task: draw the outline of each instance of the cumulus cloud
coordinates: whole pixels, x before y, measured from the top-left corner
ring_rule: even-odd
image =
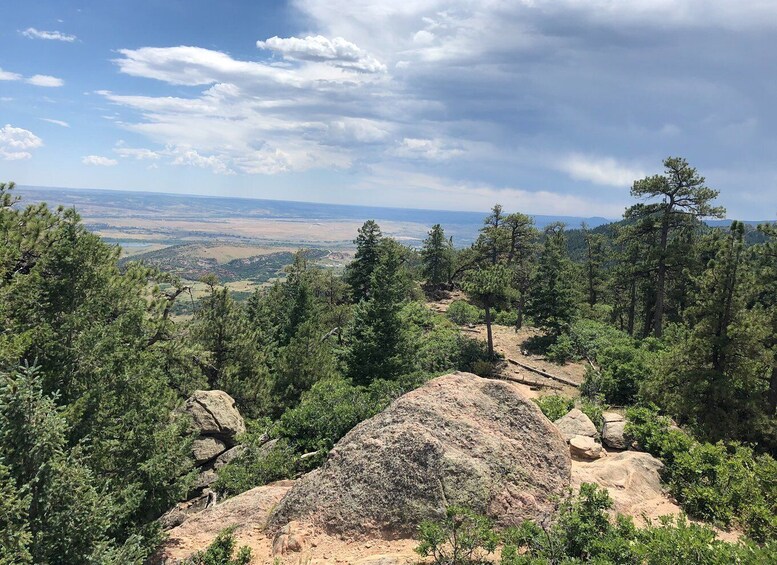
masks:
[[[48,118],[39,118],[43,121],[45,121],[63,127],[68,128],[71,126],[65,121]]]
[[[634,180],[645,177],[646,173],[638,168],[623,165],[616,160],[608,157],[604,158],[576,154],[569,156],[558,163],[558,169],[568,174],[572,179],[587,181],[597,184],[618,187],[630,187]]]
[[[120,146],[114,148],[114,152],[123,157],[129,158],[133,158],[136,160],[157,160],[161,157],[160,153],[151,150],[146,148],[135,148]]]
[[[100,166],[109,167],[117,165],[119,163],[114,159],[108,158],[103,156],[93,155],[84,156],[81,160],[83,164],[88,165]]]
[[[74,35],[67,34],[57,31],[48,31],[38,30],[33,27],[29,27],[21,33],[26,37],[33,39],[53,40],[65,42],[73,42],[78,38]]]
[[[107,101],[132,111],[136,118],[116,123],[162,148],[155,162],[205,168],[218,173],[273,174],[323,168],[347,171],[370,187],[381,166],[421,175],[445,169],[447,184],[459,187],[457,197],[466,202],[505,195],[532,206],[540,206],[536,197],[549,185],[570,210],[580,206],[581,193],[596,195],[595,189],[577,181],[603,186],[626,187],[643,175],[642,166],[660,161],[659,148],[671,153],[678,143],[683,154],[704,156],[708,163],[691,159],[701,170],[723,161],[743,170],[757,157],[777,152],[777,143],[768,133],[777,127],[772,88],[762,63],[751,55],[777,49],[777,23],[777,3],[751,0],[736,3],[711,0],[526,0],[473,3],[468,0],[294,0],[310,34],[259,40],[257,60],[240,59],[219,51],[192,46],[148,47],[121,50],[114,63],[122,73],[163,82],[173,87],[163,94],[99,92]],[[523,193],[488,187],[519,185]],[[743,124],[747,129],[725,130],[725,124]],[[387,187],[396,180],[389,172],[385,176]],[[176,87],[200,87],[197,92]]]
[[[25,82],[36,86],[45,87],[60,87],[64,85],[64,81],[61,79],[53,76],[37,74],[25,79]]]
[[[20,74],[0,69],[0,81],[16,81],[23,80],[23,81],[36,86],[47,87],[59,87],[64,85],[64,81],[61,79],[53,76],[37,74],[29,77],[25,77]]]
[[[187,148],[177,148],[172,152],[175,156],[172,162],[175,165],[190,165],[202,168],[206,168],[218,174],[235,174],[223,159],[215,155],[204,156],[198,153],[195,149]]]
[[[0,81],[13,81],[22,79],[22,75],[13,72],[5,71],[0,67]]]
[[[7,123],[4,127],[0,128],[0,159],[9,160],[20,160],[32,158],[31,150],[44,146],[42,140],[30,131],[22,128],[14,127]]]
[[[308,61],[327,62],[339,67],[368,73],[385,72],[387,66],[354,44],[341,37],[330,39],[320,35],[314,36],[281,38],[276,36],[263,41],[257,41],[257,47],[278,53],[286,59]]]

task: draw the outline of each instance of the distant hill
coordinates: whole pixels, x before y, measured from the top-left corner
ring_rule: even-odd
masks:
[[[303,220],[347,220],[364,221],[370,219],[405,223],[420,224],[428,228],[437,223],[441,224],[454,238],[457,245],[467,245],[473,241],[487,213],[346,205],[214,196],[184,195],[162,193],[44,187],[20,186],[17,191],[28,201],[45,201],[53,205],[75,206],[86,217],[92,216],[129,218],[134,217],[204,220],[215,217]],[[577,228],[584,222],[592,228],[611,222],[612,218],[592,217],[533,215],[537,227],[541,229],[554,222],[564,222],[570,228]]]

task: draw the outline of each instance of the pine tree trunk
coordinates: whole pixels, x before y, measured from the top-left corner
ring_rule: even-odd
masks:
[[[516,322],[516,330],[521,330],[523,323],[523,316],[525,305],[525,298],[522,292],[519,297],[518,302]]]
[[[490,306],[486,304],[485,309],[485,320],[487,328],[487,343],[489,356],[492,360],[494,356],[493,340],[492,331],[491,315]]]
[[[627,331],[630,336],[634,336],[634,330],[636,310],[636,279],[632,278],[630,285],[629,296],[629,303],[628,314]]]
[[[668,242],[669,222],[668,213],[665,214],[662,224],[660,246],[660,251],[656,291],[654,316],[653,321],[653,332],[655,337],[660,338],[662,334],[665,303],[666,271],[666,254]]]
[[[768,414],[770,416],[774,416],[777,412],[777,358],[775,358],[772,367],[768,397],[768,405],[769,409]]]

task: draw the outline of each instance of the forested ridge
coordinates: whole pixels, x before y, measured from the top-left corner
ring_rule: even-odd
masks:
[[[758,226],[755,238],[741,222],[712,229],[703,220],[724,217],[714,189],[682,158],[668,158],[664,173],[633,182],[634,201],[618,224],[568,233],[562,223],[538,231],[529,216],[494,205],[473,246],[458,250],[439,223],[418,250],[383,235],[375,221],[366,221],[356,236],[356,256],[342,275],[316,267],[304,250],[298,251],[284,278],[240,301],[213,275],[204,277],[209,292],[197,302],[191,320],[172,316],[174,303],[188,295],[186,282],[155,267],[132,261],[119,263],[119,249],[86,230],[75,210],[24,204],[15,197],[12,183],[0,187],[0,563],[142,563],[155,551],[164,535],[157,519],[191,490],[194,479],[189,423],[179,407],[197,389],[220,389],[234,398],[247,423],[243,455],[220,469],[215,488],[225,497],[315,468],[347,430],[431,378],[456,369],[496,378],[502,359],[494,352],[491,325],[532,326],[540,331],[523,346],[557,363],[583,359],[589,366],[580,392],[588,405],[627,407],[629,436],[643,449],[664,460],[666,486],[691,518],[742,530],[748,540],[737,547],[707,540],[710,531],[673,522],[641,534],[603,515],[608,503],[589,490],[568,505],[555,529],[543,533],[530,524],[511,534],[504,563],[557,563],[564,559],[610,563],[672,563],[676,556],[649,562],[649,554],[700,543],[716,562],[761,562],[775,557],[777,491],[777,223]],[[464,290],[468,300],[453,303],[445,317],[429,310],[425,301],[455,290]],[[488,327],[486,343],[463,336],[457,324],[482,321]],[[546,415],[572,399],[549,396],[538,401]],[[260,449],[270,437],[278,440],[269,454]]]

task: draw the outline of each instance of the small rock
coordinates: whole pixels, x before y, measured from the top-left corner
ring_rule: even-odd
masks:
[[[273,543],[272,552],[273,556],[285,555],[289,553],[297,553],[303,551],[307,543],[307,539],[304,534],[297,530],[296,523],[292,522],[282,528],[274,538]]]
[[[402,556],[396,555],[375,555],[362,558],[354,562],[354,565],[400,565],[407,562],[406,558],[403,559]]]
[[[225,465],[238,457],[243,453],[245,449],[243,445],[237,445],[225,451],[218,456],[213,465],[213,469],[219,469]]]
[[[625,416],[616,412],[607,411],[602,413],[602,418],[604,423],[617,422],[625,422]]]
[[[209,486],[216,481],[217,477],[216,471],[212,469],[207,469],[200,473],[195,482],[193,486],[193,490],[198,490],[203,489]]]
[[[602,432],[602,442],[608,447],[621,450],[627,449],[628,445],[624,435],[625,421],[617,421],[613,422],[605,422]]]
[[[571,438],[569,442],[570,451],[570,455],[574,458],[589,460],[596,460],[606,455],[606,454],[601,445],[592,438],[587,436],[582,436],[578,435]]]
[[[213,437],[204,437],[193,440],[192,447],[192,451],[196,464],[199,465],[216,457],[223,453],[227,448],[226,444],[222,441]]]
[[[596,427],[590,419],[580,410],[575,408],[567,414],[554,422],[556,426],[568,442],[575,436],[584,436],[592,438],[596,438],[597,432]]]

